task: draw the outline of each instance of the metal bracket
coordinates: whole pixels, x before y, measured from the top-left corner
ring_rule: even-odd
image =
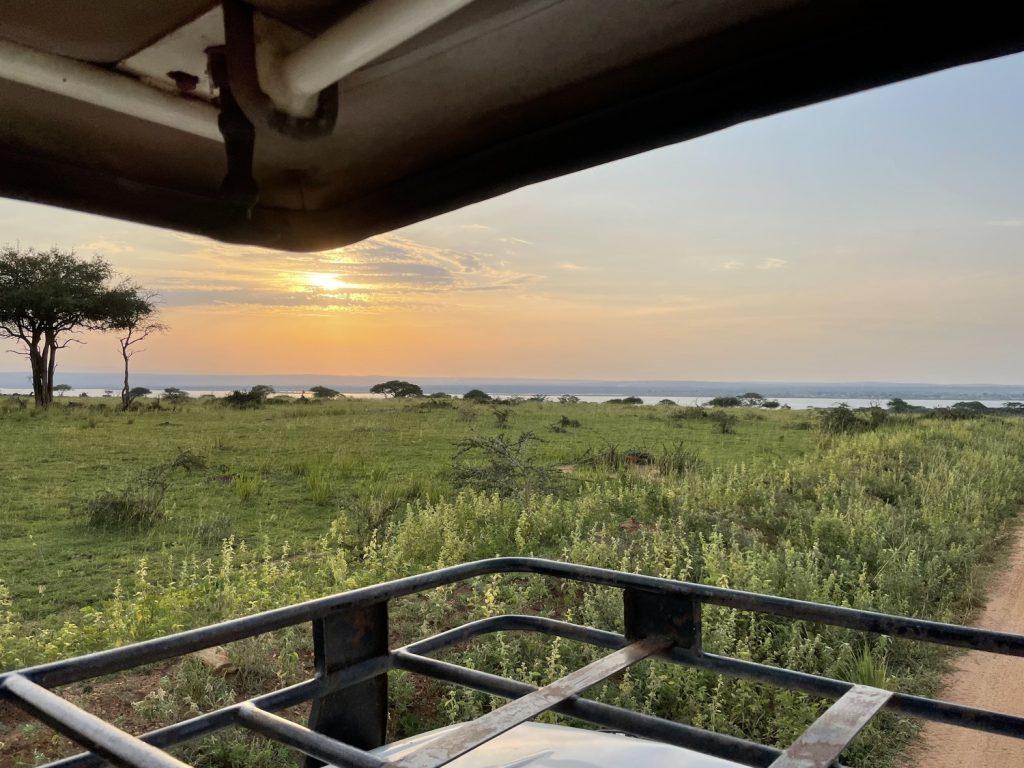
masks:
[[[313,703],[309,720],[309,729],[359,749],[368,750],[384,745],[386,737],[388,694],[387,674],[382,674],[317,699]],[[388,611],[386,601],[363,606],[353,606],[313,621],[314,656],[317,674],[322,677],[363,661],[388,654]],[[306,768],[314,768],[324,763],[313,758],[306,758]]]
[[[253,6],[238,0],[223,0],[227,66],[228,74],[232,89],[241,107],[253,122],[264,124],[281,134],[297,139],[314,139],[329,135],[333,132],[338,112],[338,89],[336,84],[327,87],[317,95],[315,111],[311,117],[299,117],[280,110],[260,86],[256,58],[256,38]]]
[[[255,146],[255,129],[235,99],[229,81],[225,50],[222,45],[207,49],[208,64],[211,78],[219,90],[219,104],[218,127],[224,139],[227,163],[227,171],[222,183],[221,192],[229,201],[238,205],[245,218],[249,217],[259,197],[258,186],[253,176],[253,165]]]
[[[631,640],[658,636],[672,639],[674,647],[697,654],[701,653],[702,644],[701,631],[701,612],[700,601],[691,596],[657,593],[627,587],[623,592],[624,606],[625,636]]]

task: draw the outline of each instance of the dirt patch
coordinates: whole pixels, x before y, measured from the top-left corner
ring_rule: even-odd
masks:
[[[1024,717],[1024,698],[1021,694],[1021,681],[1024,674],[1024,659],[973,651],[957,659],[954,668],[940,697],[949,701]],[[961,768],[974,765],[980,768],[1024,765],[1024,740],[989,734],[948,725],[928,723],[922,731],[919,745],[912,750],[905,765],[923,768]],[[983,628],[1020,634],[1024,634],[1024,526],[1017,531],[1006,567],[995,583],[983,613],[975,625]]]

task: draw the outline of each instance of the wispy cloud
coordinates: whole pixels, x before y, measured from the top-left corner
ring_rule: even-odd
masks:
[[[741,262],[736,260],[729,260],[718,265],[720,269],[730,271],[734,271],[742,269],[745,265]]]
[[[146,278],[169,306],[255,306],[327,311],[373,309],[436,302],[445,294],[513,290],[527,285],[540,277],[510,269],[486,254],[434,247],[395,235],[379,236],[342,249],[310,254],[294,254],[214,243],[187,235],[177,235],[171,249],[183,248],[173,256],[176,267],[168,271],[166,266]]]
[[[764,258],[756,267],[757,270],[771,270],[784,268],[789,264],[786,260],[779,258]]]
[[[586,266],[568,262],[566,263],[561,263],[557,265],[558,269],[569,271],[585,271],[591,268]]]

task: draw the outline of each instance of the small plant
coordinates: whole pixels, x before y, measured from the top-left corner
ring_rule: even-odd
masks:
[[[658,456],[655,463],[661,475],[681,475],[702,469],[705,463],[697,453],[685,447],[681,441],[672,446],[665,448]]]
[[[623,398],[613,398],[604,402],[607,404],[636,405],[642,405],[643,401],[642,398],[635,396],[628,396]]]
[[[322,505],[330,501],[334,494],[334,476],[324,464],[313,464],[306,469],[306,481],[311,500],[316,504]]]
[[[571,419],[563,414],[559,420],[550,426],[551,431],[558,433],[564,433],[568,431],[568,429],[578,429],[581,425],[580,421],[576,419]]]
[[[470,402],[485,403],[490,402],[494,399],[489,395],[481,390],[477,389],[471,389],[464,394],[462,399]]]
[[[118,491],[105,490],[86,503],[86,511],[91,525],[102,527],[147,528],[164,517],[163,501],[166,493],[168,482],[168,467],[165,465],[152,468],[143,472]]]
[[[576,395],[570,394],[564,394],[558,397],[558,402],[563,405],[576,404],[580,402],[580,398]]]
[[[737,422],[737,417],[733,414],[718,410],[708,413],[708,417],[716,426],[720,434],[733,434],[735,431],[735,425]]]
[[[500,429],[504,429],[508,427],[508,422],[512,412],[509,408],[494,408],[492,412],[496,420],[497,427]]]
[[[263,490],[263,479],[256,473],[241,473],[232,478],[231,485],[232,489],[240,501],[244,503],[260,495]]]
[[[169,464],[170,468],[175,469],[182,469],[187,472],[199,471],[207,468],[208,464],[207,458],[203,455],[192,449],[181,449]]]

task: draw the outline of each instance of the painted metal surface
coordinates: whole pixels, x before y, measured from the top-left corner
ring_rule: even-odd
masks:
[[[883,707],[891,696],[891,692],[871,687],[857,685],[850,689],[798,737],[773,764],[770,768],[829,768],[853,739]]]
[[[0,697],[9,699],[91,751],[50,764],[62,768],[93,766],[108,758],[135,768],[179,768],[184,764],[158,750],[233,725],[243,725],[297,748],[316,759],[371,768],[381,759],[370,752],[384,740],[387,670],[398,669],[516,700],[468,725],[432,739],[435,744],[419,753],[410,749],[410,766],[470,765],[495,742],[510,743],[508,729],[548,708],[606,728],[700,752],[733,765],[827,766],[879,708],[1024,739],[1024,718],[906,694],[877,691],[843,681],[704,652],[701,646],[700,616],[703,603],[1014,656],[1024,655],[1024,636],[1008,634],[532,558],[498,558],[455,566],[132,645],[0,675]],[[135,739],[46,690],[305,622],[313,622],[317,675],[313,679],[177,723]],[[745,678],[839,700],[785,755],[776,748],[588,700],[578,695],[584,688],[647,655],[668,662]],[[391,599],[493,573],[529,573],[623,589],[626,635],[537,616],[498,616],[469,623],[392,650],[387,643],[387,604]],[[544,689],[425,656],[489,632],[534,631],[606,648],[616,652]],[[305,701],[315,702],[309,729],[268,714]],[[597,754],[587,768],[605,768],[610,764]]]
[[[663,638],[650,638],[641,640],[596,661],[548,685],[534,691],[449,732],[398,761],[399,768],[437,768],[474,749],[525,721],[534,717],[605,679],[628,668],[637,662],[671,646],[671,641]]]
[[[451,768],[736,768],[736,763],[667,744],[620,734],[528,722],[518,726],[452,762]],[[418,735],[374,751],[375,755],[400,763],[404,757],[422,749],[425,744],[443,737],[450,731],[461,727],[457,725]]]

